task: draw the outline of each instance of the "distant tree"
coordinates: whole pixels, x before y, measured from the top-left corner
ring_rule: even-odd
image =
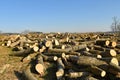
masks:
[[[117,17],[115,16],[113,17],[113,21],[111,27],[111,28],[114,33],[118,32],[118,29],[120,29],[119,27],[120,27],[119,21]]]
[[[27,34],[31,31],[29,30],[25,30],[21,32],[23,33],[21,34]]]
[[[113,18],[113,22],[111,26],[112,31],[118,35],[119,37],[120,35],[120,22],[118,18],[114,16]]]

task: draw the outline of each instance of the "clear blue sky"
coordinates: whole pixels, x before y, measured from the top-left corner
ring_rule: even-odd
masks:
[[[116,17],[120,18],[120,0],[0,0],[0,30],[3,32],[21,32],[25,30],[37,31],[46,32],[82,32],[101,31],[108,31],[110,30],[110,26],[112,22],[112,17],[114,16],[118,16]]]

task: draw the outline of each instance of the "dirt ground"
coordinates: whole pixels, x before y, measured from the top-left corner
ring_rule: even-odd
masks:
[[[12,57],[7,54],[9,54],[11,50],[8,48],[0,46],[0,80],[22,80],[23,79],[22,76],[22,69],[21,71],[22,67],[22,62],[20,62],[21,58],[22,57]]]

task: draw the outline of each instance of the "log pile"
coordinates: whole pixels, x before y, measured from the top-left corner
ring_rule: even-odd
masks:
[[[55,74],[56,78],[55,80],[102,80],[115,80],[120,79],[120,70],[119,61],[117,57],[119,55],[120,51],[119,43],[119,38],[113,39],[113,35],[109,34],[106,35],[102,33],[73,33],[53,33],[47,34],[49,33],[43,34],[44,33],[38,34],[37,34],[33,33],[35,34],[15,35],[8,36],[1,40],[2,42],[1,46],[5,46],[11,48],[12,48],[13,51],[10,53],[9,52],[9,56],[14,56],[23,57],[23,58],[22,62],[26,64],[25,68],[23,70],[23,74],[27,80],[39,80],[39,77],[36,77],[36,75],[42,77],[46,75],[47,68],[50,66],[46,66],[46,62],[55,64],[56,66],[56,72],[52,72]],[[30,71],[32,67],[34,71]],[[33,64],[32,61],[35,61]]]

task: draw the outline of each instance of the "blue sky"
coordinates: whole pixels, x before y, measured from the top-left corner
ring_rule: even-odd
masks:
[[[120,18],[120,0],[0,0],[0,30],[3,32],[21,32],[25,30],[35,31],[46,32],[87,32],[106,31],[110,31],[110,26],[112,22],[112,17],[114,16],[118,16],[116,17]]]

